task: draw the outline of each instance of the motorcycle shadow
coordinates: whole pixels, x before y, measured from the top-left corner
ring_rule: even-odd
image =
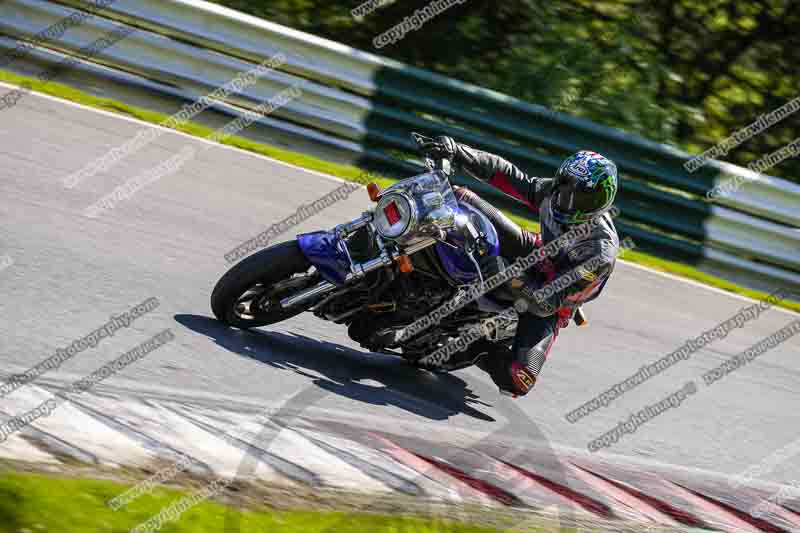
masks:
[[[188,314],[174,316],[176,321],[189,329],[212,338],[218,345],[236,354],[256,360],[281,370],[290,371],[308,378],[320,388],[346,398],[377,406],[394,406],[420,416],[434,420],[444,420],[458,414],[464,414],[488,422],[496,421],[493,417],[476,409],[473,405],[488,407],[462,378],[454,374],[429,372],[414,368],[398,357],[361,351],[337,344],[315,339],[300,334],[255,329],[246,331],[232,329],[209,317]],[[486,394],[492,393],[487,387]]]

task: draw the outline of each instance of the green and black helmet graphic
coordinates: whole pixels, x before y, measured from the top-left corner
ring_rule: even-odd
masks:
[[[575,224],[584,222],[595,216],[608,210],[613,203],[618,187],[618,175],[616,165],[610,160],[595,152],[589,151],[580,151],[566,159],[559,168],[556,174],[556,189],[551,203],[554,219],[558,222],[566,224]]]

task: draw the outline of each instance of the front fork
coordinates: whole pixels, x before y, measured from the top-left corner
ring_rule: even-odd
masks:
[[[366,211],[358,219],[336,226],[332,231],[337,238],[337,244],[344,253],[350,265],[350,270],[345,279],[344,284],[346,285],[363,278],[369,273],[382,268],[391,266],[397,259],[405,255],[410,255],[435,243],[435,239],[424,239],[406,248],[401,253],[395,244],[387,245],[372,225],[373,215],[372,211]],[[363,262],[357,262],[353,260],[347,245],[347,238],[363,227],[369,227],[370,234],[374,236],[380,252],[376,258]],[[298,305],[325,294],[337,288],[335,284],[328,281],[324,281],[312,287],[281,300],[281,307],[286,308]]]

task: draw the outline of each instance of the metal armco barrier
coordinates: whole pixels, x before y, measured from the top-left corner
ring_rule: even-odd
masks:
[[[231,115],[255,106],[288,87],[299,86],[304,95],[253,126],[279,129],[332,148],[355,154],[365,163],[401,173],[420,168],[401,156],[413,154],[410,130],[432,135],[447,134],[476,147],[500,154],[534,175],[551,175],[565,154],[590,147],[616,161],[621,172],[618,227],[645,249],[699,264],[712,264],[746,278],[766,280],[799,291],[800,282],[800,186],[778,178],[755,180],[753,171],[725,163],[712,162],[690,175],[682,166],[692,156],[680,150],[488,90],[431,73],[206,2],[194,0],[119,0],[36,52],[37,60],[52,61],[80,49],[121,23],[136,26],[139,30],[79,67],[138,86],[153,93],[194,100],[279,52],[287,57],[286,64],[215,108]],[[87,4],[85,0],[8,0],[0,4],[0,34],[24,40]],[[735,194],[708,201],[706,191],[736,176],[749,178]],[[494,202],[524,212],[519,205],[492,188],[463,181]],[[10,39],[1,39],[0,52],[14,45]]]

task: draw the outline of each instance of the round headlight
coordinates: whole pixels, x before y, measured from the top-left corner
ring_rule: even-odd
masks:
[[[410,200],[404,195],[396,193],[390,193],[381,197],[376,207],[374,221],[375,227],[378,233],[385,238],[396,239],[400,237],[408,230],[412,223],[414,216],[414,211]]]

